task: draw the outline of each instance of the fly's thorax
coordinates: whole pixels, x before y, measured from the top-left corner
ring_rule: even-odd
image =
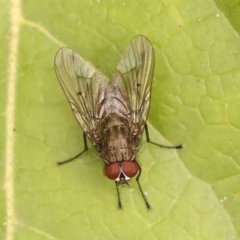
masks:
[[[117,113],[112,113],[103,120],[101,124],[102,132],[101,150],[101,154],[103,158],[106,163],[115,162],[128,161],[132,161],[136,158],[136,154],[137,146],[135,140],[134,142],[134,137],[127,119],[116,114]]]
[[[115,180],[113,181],[117,182],[117,186],[128,185],[128,181],[132,178],[136,176],[139,171],[139,166],[136,161],[124,161],[120,162],[116,162],[108,164],[106,164],[105,169],[105,175],[111,180]]]

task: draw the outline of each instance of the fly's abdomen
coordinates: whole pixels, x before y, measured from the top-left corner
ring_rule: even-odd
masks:
[[[130,161],[135,159],[136,147],[134,143],[133,138],[130,127],[129,126],[128,121],[114,113],[111,113],[102,123],[102,127],[103,132],[102,141],[102,151],[101,153],[104,160],[106,163],[121,161]]]

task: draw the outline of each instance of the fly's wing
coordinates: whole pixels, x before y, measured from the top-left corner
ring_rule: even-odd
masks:
[[[118,86],[119,91],[121,96],[119,97],[120,101],[125,103],[127,111],[124,114],[131,118],[129,119],[133,125],[137,140],[140,140],[148,115],[150,105],[151,89],[152,82],[154,69],[154,53],[153,48],[150,42],[146,37],[142,36],[136,36],[131,42],[127,48],[120,61],[117,67],[119,74],[112,85],[113,88]]]
[[[61,48],[57,53],[55,59],[55,68],[56,74],[63,90],[70,104],[74,114],[84,131],[95,146],[98,147],[100,140],[100,135],[98,126],[99,122],[102,103],[104,98],[105,90],[108,86],[108,82],[105,76],[102,75],[80,56],[71,49],[67,48]]]

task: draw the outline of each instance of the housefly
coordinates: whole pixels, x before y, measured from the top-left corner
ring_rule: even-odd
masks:
[[[149,40],[144,36],[137,36],[131,42],[122,56],[118,65],[116,73],[112,82],[110,83],[108,78],[97,70],[71,49],[67,48],[61,48],[57,53],[55,59],[55,69],[57,77],[64,92],[70,104],[72,110],[76,118],[83,130],[84,150],[72,158],[62,162],[58,162],[58,166],[67,163],[77,158],[88,150],[87,137],[91,142],[106,166],[104,170],[106,177],[114,181],[116,185],[118,201],[118,207],[122,208],[119,190],[119,187],[125,186],[129,186],[129,180],[136,176],[136,180],[145,203],[147,210],[151,208],[142,189],[139,181],[141,174],[141,168],[136,159],[144,129],[145,129],[147,142],[154,144],[161,147],[174,148],[181,148],[183,145],[175,146],[164,146],[150,141],[147,125],[146,123],[150,106],[151,90],[154,68],[154,50]]]

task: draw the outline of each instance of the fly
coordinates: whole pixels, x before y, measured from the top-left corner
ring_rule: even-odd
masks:
[[[146,123],[150,106],[151,94],[151,90],[154,68],[154,52],[151,42],[144,36],[137,36],[131,42],[121,58],[117,67],[117,71],[111,84],[108,78],[98,71],[73,50],[68,48],[61,48],[57,53],[55,59],[55,71],[61,86],[69,102],[73,112],[76,118],[83,130],[84,150],[72,158],[62,162],[58,162],[58,166],[67,163],[77,158],[88,150],[87,138],[90,140],[102,159],[105,165],[105,174],[109,179],[114,181],[116,185],[118,201],[118,208],[122,208],[119,190],[119,187],[125,186],[129,186],[130,179],[136,176],[136,180],[147,209],[151,208],[142,189],[139,181],[142,169],[136,159],[140,144],[143,132],[145,130],[147,142],[154,144],[161,147],[172,148],[182,148],[182,145],[176,146],[165,146],[152,142],[149,137],[148,128]]]

